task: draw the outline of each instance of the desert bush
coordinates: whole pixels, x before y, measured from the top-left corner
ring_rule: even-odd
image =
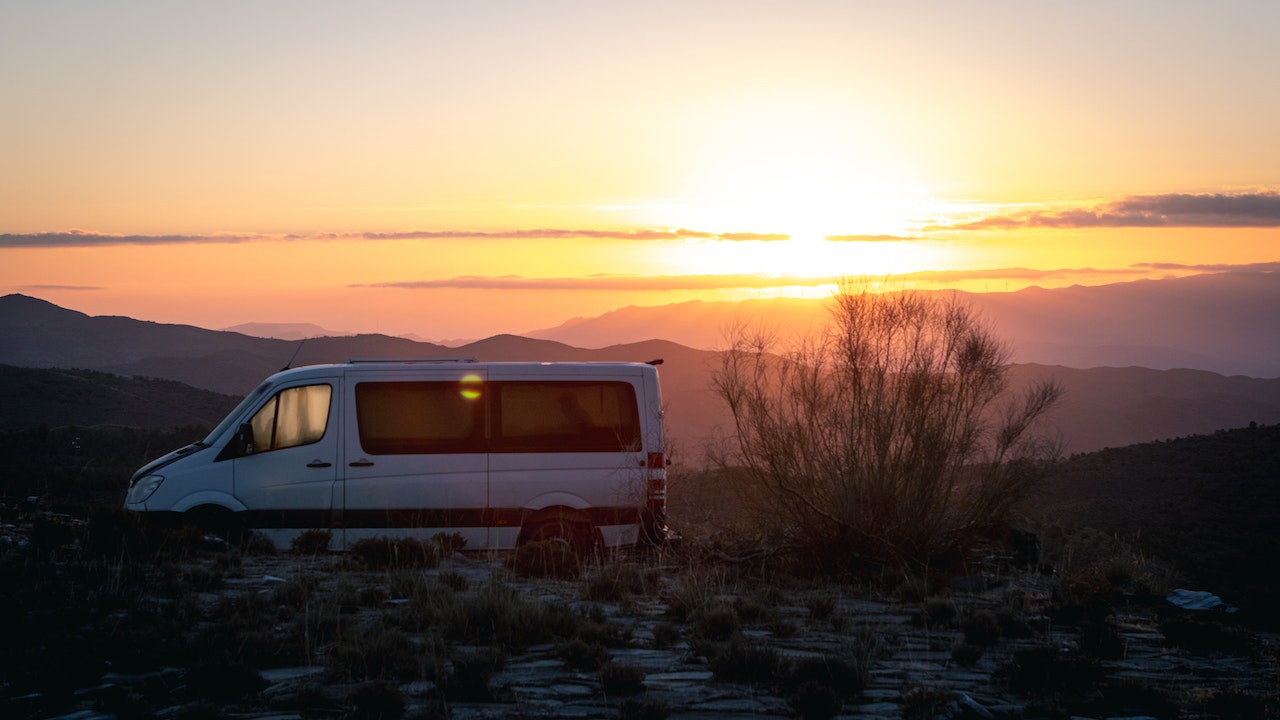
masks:
[[[445,587],[455,592],[464,592],[470,589],[471,581],[463,574],[453,571],[446,571],[438,574],[437,577],[438,582]]]
[[[1183,716],[1177,700],[1169,693],[1157,687],[1135,681],[1109,681],[1102,684],[1098,689],[1099,698],[1095,708],[1084,702],[1079,709],[1095,717],[1153,717],[1162,720],[1174,720]],[[1241,715],[1211,713],[1207,717],[1244,719]],[[1258,715],[1259,720],[1264,716]]]
[[[660,622],[653,627],[652,632],[652,639],[651,646],[655,649],[663,649],[668,648],[680,642],[681,634],[679,626],[669,622]]]
[[[1081,653],[1087,656],[1104,660],[1113,660],[1123,658],[1125,646],[1117,625],[1113,616],[1109,616],[1097,621],[1083,621],[1079,627],[1079,648]]]
[[[925,600],[921,605],[918,615],[913,617],[921,626],[933,628],[944,628],[950,626],[957,618],[959,611],[954,601],[949,598],[936,597]]]
[[[296,555],[313,556],[327,553],[331,540],[331,531],[319,529],[310,529],[303,532],[293,539],[291,546],[291,552]]]
[[[584,598],[598,602],[620,602],[646,592],[648,583],[644,574],[639,567],[631,563],[611,563],[596,568],[584,576],[583,581],[582,594]]]
[[[826,655],[818,657],[805,657],[794,660],[785,669],[785,675],[781,680],[781,690],[784,695],[793,696],[800,692],[807,685],[815,685],[832,689],[840,700],[855,698],[862,694],[866,683],[866,668],[858,665],[856,660],[852,662],[837,656]]]
[[[949,715],[950,706],[954,703],[951,692],[943,689],[924,687],[914,687],[903,694],[903,701],[902,716],[904,720],[932,720],[937,717],[945,717]]]
[[[762,644],[744,640],[739,636],[735,636],[730,642],[712,647],[707,658],[708,667],[716,679],[723,682],[732,682],[756,685],[769,685],[780,679],[785,671],[785,659],[774,650]]]
[[[1238,720],[1261,720],[1277,716],[1273,714],[1279,709],[1280,698],[1272,697],[1269,703],[1267,698],[1263,698],[1237,688],[1214,688],[1196,699],[1195,706],[1204,717],[1217,718],[1230,718]]]
[[[608,650],[603,644],[588,642],[579,638],[577,638],[557,646],[557,654],[564,663],[567,668],[586,671],[598,671],[611,660]]]
[[[547,540],[521,543],[508,560],[508,567],[516,574],[522,577],[536,577],[569,580],[578,577],[582,568],[577,554],[569,544]]]
[[[502,651],[490,647],[478,650],[460,653],[452,659],[453,671],[445,678],[444,685],[445,695],[452,700],[485,702],[491,700],[493,694],[489,684],[494,673],[505,667],[507,659]]]
[[[976,611],[965,614],[959,621],[959,626],[967,643],[980,646],[990,646],[995,644],[1001,636],[1001,626],[995,613],[988,611]]]
[[[467,543],[466,539],[459,532],[449,533],[440,532],[433,535],[431,539],[432,543],[438,548],[442,557],[448,557],[464,549]]]
[[[369,569],[373,570],[434,568],[439,565],[440,557],[439,547],[433,543],[424,542],[415,538],[402,538],[377,537],[360,539],[351,545],[350,556]]]
[[[600,680],[602,689],[607,695],[635,695],[644,691],[644,682],[645,674],[643,670],[635,666],[610,662],[606,662],[599,669]]]
[[[364,683],[354,690],[349,699],[351,707],[350,720],[400,720],[404,715],[406,708],[406,701],[402,692],[395,686],[382,681]]]
[[[455,596],[455,600],[439,610],[439,620],[442,634],[448,639],[472,645],[487,645],[514,650],[560,638],[576,637],[583,619],[565,605],[529,600],[515,589],[494,579],[464,596]]]
[[[661,700],[647,695],[640,699],[631,698],[623,702],[619,707],[619,720],[666,720],[671,714],[671,708]]]
[[[633,631],[631,626],[622,623],[610,621],[603,617],[595,617],[587,616],[576,626],[576,637],[589,642],[615,648],[627,647],[630,643]]]
[[[827,596],[816,596],[809,599],[806,603],[806,607],[809,613],[809,618],[816,621],[822,621],[830,619],[836,611],[836,604],[834,600]]]
[[[269,685],[256,670],[237,663],[206,663],[189,669],[184,679],[187,691],[196,697],[217,701],[228,702],[256,695]]]
[[[742,620],[737,611],[732,605],[722,603],[717,605],[702,609],[694,613],[690,618],[695,635],[702,639],[713,641],[726,641],[737,635],[742,630]]]
[[[984,652],[983,647],[968,643],[958,643],[952,647],[951,658],[954,662],[963,667],[972,667],[980,660]]]
[[[1013,691],[1040,698],[1073,699],[1098,687],[1104,675],[1099,663],[1075,654],[1063,653],[1059,648],[1043,646],[1016,652],[1010,663],[1003,667],[999,674]]]
[[[415,645],[406,633],[398,629],[380,624],[363,632],[357,631],[343,633],[336,648],[332,648],[327,667],[330,673],[338,679],[346,681],[377,680],[405,680],[422,676],[424,668],[434,664],[421,648]]]
[[[753,518],[817,564],[841,570],[866,563],[894,563],[931,557],[963,531],[1001,519],[1034,487],[1044,471],[1040,461],[1054,450],[1034,437],[1031,424],[1057,402],[1061,391],[1052,382],[1036,386],[1020,398],[1006,399],[1008,351],[981,323],[969,306],[916,292],[878,293],[845,285],[834,300],[829,328],[786,354],[775,353],[772,338],[739,332],[714,375],[714,389],[733,415],[735,443],[719,464],[741,470]]]

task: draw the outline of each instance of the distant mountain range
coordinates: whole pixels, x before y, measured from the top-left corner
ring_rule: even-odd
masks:
[[[221,329],[228,332],[235,332],[255,337],[289,340],[299,340],[309,338],[333,336],[351,336],[353,332],[329,330],[313,323],[271,323],[249,322]]]
[[[1280,273],[1236,271],[1157,280],[1049,289],[1034,287],[1014,292],[982,293],[953,292],[962,301],[972,304],[1014,351],[1014,362],[1083,368],[1139,366],[1155,369],[1194,368],[1223,374],[1271,378],[1280,377]],[[599,347],[657,337],[704,350],[725,348],[727,331],[740,325],[793,332],[819,327],[828,319],[824,300],[771,299],[736,302],[691,302],[651,307],[628,307],[591,318],[576,318],[555,327],[535,330],[523,334],[582,347]]]
[[[454,348],[381,335],[359,335],[290,341],[119,317],[93,317],[24,295],[0,296],[0,364],[29,368],[79,368],[122,376],[173,380],[201,389],[240,397],[266,376],[286,366],[343,361],[352,357],[413,357],[474,356],[483,360],[666,360],[660,368],[672,459],[700,463],[707,441],[729,425],[727,413],[711,390],[710,379],[720,353],[657,338],[675,337],[729,315],[689,303],[662,308],[634,308],[563,326],[565,333],[630,340],[590,350],[546,339],[501,335]],[[1203,370],[1167,370],[1136,367],[1077,369],[1025,362],[1010,369],[1014,389],[1051,374],[1066,389],[1066,397],[1046,425],[1070,453],[1246,426],[1280,422],[1280,379],[1229,377]],[[1253,341],[1220,347],[1213,357],[1241,364],[1250,356],[1265,367],[1268,349],[1280,343],[1273,296],[1265,308],[1241,308],[1239,299],[1218,306],[1221,316],[1215,336],[1220,340],[1253,334]],[[1145,322],[1114,303],[1127,292],[1148,291],[1148,287],[1109,287],[1094,304],[1092,325],[1103,325],[1106,316],[1133,327]],[[1068,314],[1084,312],[1083,288],[1060,294],[1022,296],[1038,307],[1058,307]],[[1088,327],[1088,317],[1062,318],[1048,314],[1038,324]],[[1183,323],[1190,328],[1203,327],[1211,313],[1201,308]],[[760,320],[785,329],[788,315],[779,313]],[[821,320],[821,305],[808,302],[810,322]],[[1249,278],[1257,288],[1276,288],[1271,279]],[[1133,339],[1177,334],[1166,327]],[[84,423],[103,422],[86,407]],[[791,311],[791,302],[777,301],[775,309]],[[1030,328],[1038,323],[1025,318],[1018,327]],[[143,404],[155,401],[140,397],[127,401]],[[748,312],[765,306],[741,307]],[[609,330],[611,316],[618,327]]]

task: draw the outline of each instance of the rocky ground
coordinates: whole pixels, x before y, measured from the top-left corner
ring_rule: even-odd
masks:
[[[1036,572],[1014,572],[991,563],[937,585],[906,581],[891,592],[762,575],[731,563],[664,554],[609,560],[573,579],[530,578],[513,573],[509,558],[457,553],[433,567],[368,567],[348,555],[234,554],[214,551],[128,570],[106,563],[98,581],[106,590],[77,592],[69,603],[97,604],[91,612],[64,612],[71,637],[59,644],[35,637],[60,626],[57,613],[9,607],[33,618],[18,640],[29,645],[22,668],[9,663],[0,697],[4,717],[113,718],[482,718],[515,717],[611,718],[842,717],[854,718],[1269,717],[1276,712],[1278,635],[1243,627],[1223,608],[1181,611],[1159,598],[1110,590],[1064,602],[1060,578]],[[9,583],[44,578],[15,547],[4,550]],[[84,669],[72,656],[77,643],[101,656]],[[50,682],[65,660],[75,681]]]

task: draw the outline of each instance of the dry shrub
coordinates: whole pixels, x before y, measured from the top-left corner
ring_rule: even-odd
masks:
[[[303,556],[313,556],[327,553],[331,540],[331,532],[323,529],[309,529],[296,536],[291,543],[291,553]]]
[[[581,574],[582,567],[578,555],[569,544],[549,540],[531,542],[521,543],[508,560],[508,567],[516,574],[522,577],[535,577],[566,580],[577,578]]]
[[[636,666],[607,662],[599,670],[601,686],[606,695],[635,695],[644,691],[645,672]]]
[[[1019,399],[1006,397],[1009,352],[979,321],[971,307],[935,296],[906,292],[880,294],[846,285],[834,299],[831,322],[825,333],[808,339],[796,350],[778,355],[771,337],[739,333],[714,376],[715,391],[733,413],[735,442],[719,462],[725,472],[735,471],[754,520],[819,565],[833,569],[921,560],[939,553],[962,532],[1000,520],[1025,497],[1043,475],[1042,461],[1056,451],[1031,433],[1033,423],[1057,402],[1061,390],[1051,382],[1034,387]]]
[[[350,554],[357,562],[372,570],[407,569],[426,569],[438,567],[440,559],[440,547],[432,542],[426,542],[413,538],[374,537],[361,539],[351,545]]]

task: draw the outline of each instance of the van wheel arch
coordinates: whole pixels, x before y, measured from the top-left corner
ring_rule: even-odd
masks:
[[[231,543],[237,542],[244,537],[246,530],[241,514],[221,505],[211,504],[194,506],[183,513],[188,523],[224,539]]]
[[[584,513],[567,507],[557,507],[543,510],[531,516],[523,523],[518,544],[533,542],[559,542],[569,545],[580,558],[586,558],[598,552],[603,546],[603,539],[599,531]]]

